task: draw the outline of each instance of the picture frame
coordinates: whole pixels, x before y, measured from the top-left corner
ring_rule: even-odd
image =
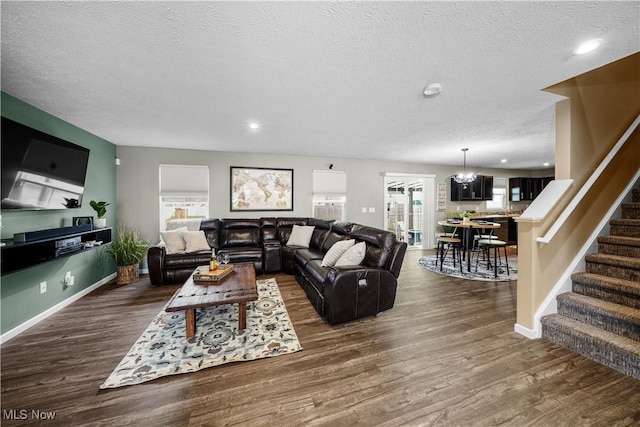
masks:
[[[230,212],[247,211],[293,211],[293,186],[294,182],[293,169],[273,168],[230,166]]]

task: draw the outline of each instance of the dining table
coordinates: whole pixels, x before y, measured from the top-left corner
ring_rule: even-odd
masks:
[[[457,234],[459,228],[461,228],[463,232],[462,247],[464,256],[466,256],[467,266],[468,273],[471,271],[471,258],[470,253],[473,249],[474,244],[473,233],[475,231],[481,234],[481,230],[489,229],[492,230],[501,228],[501,224],[487,221],[476,220],[478,221],[468,220],[470,221],[447,219],[449,220],[439,220],[438,225],[455,228],[452,234],[453,235]]]

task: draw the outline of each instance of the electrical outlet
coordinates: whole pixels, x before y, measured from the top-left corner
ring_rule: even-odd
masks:
[[[65,273],[64,280],[63,282],[65,286],[72,286],[74,283],[74,277],[72,276],[70,271],[69,271]]]
[[[40,294],[43,294],[47,292],[47,283],[48,282],[44,281],[40,283]]]

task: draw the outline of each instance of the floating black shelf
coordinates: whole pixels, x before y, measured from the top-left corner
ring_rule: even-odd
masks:
[[[94,249],[112,241],[112,227],[74,232],[73,226],[60,229],[45,230],[45,235],[53,237],[39,238],[22,242],[17,242],[12,239],[2,240],[5,245],[1,247],[1,274],[5,275],[26,268],[53,260]],[[86,242],[101,241],[101,245],[88,247]]]

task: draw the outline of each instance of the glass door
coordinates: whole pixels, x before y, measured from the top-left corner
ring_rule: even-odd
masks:
[[[425,178],[413,177],[391,176],[385,176],[385,227],[396,234],[398,240],[406,242],[410,248],[420,248],[429,247],[424,243],[425,235]]]

